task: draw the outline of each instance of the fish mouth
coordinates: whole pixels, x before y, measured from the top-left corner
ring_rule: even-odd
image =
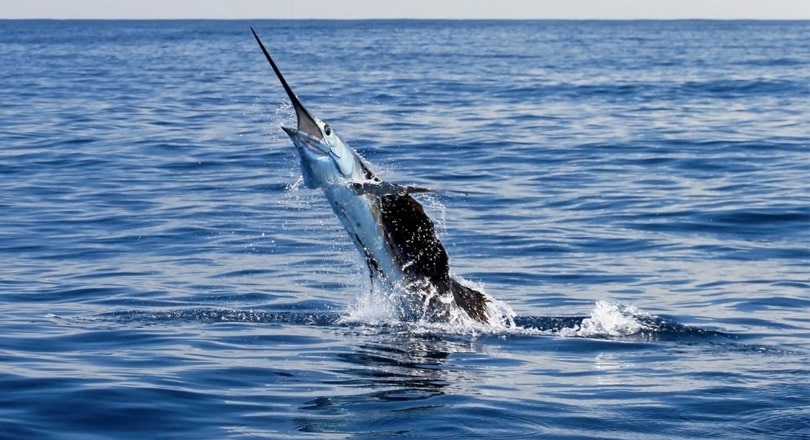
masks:
[[[319,140],[319,138],[314,138],[308,133],[295,128],[281,126],[282,130],[287,133],[296,145],[301,145],[310,151],[320,156],[329,156],[328,152],[323,150],[321,146],[322,144]]]
[[[324,137],[322,132],[315,119],[307,109],[303,105],[292,89],[289,85],[276,64],[263,44],[256,31],[251,27],[251,31],[270,65],[278,78],[291,101],[297,116],[297,128],[294,132],[301,132],[305,133],[310,137],[323,141]],[[293,129],[282,127],[291,137],[294,136],[291,132]]]

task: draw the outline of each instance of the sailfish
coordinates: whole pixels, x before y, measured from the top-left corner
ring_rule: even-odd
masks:
[[[487,324],[498,318],[493,306],[493,299],[486,294],[461,283],[450,274],[449,257],[440,240],[433,222],[412,194],[429,191],[422,188],[391,183],[380,179],[372,170],[371,165],[346,143],[328,123],[316,117],[305,108],[284,77],[255,30],[251,28],[254,37],[290,100],[297,116],[297,127],[281,127],[291,139],[299,155],[304,184],[311,189],[320,188],[368,267],[373,287],[378,284],[394,293],[402,319],[410,320],[425,320],[435,322],[446,322],[466,316],[482,324]]]

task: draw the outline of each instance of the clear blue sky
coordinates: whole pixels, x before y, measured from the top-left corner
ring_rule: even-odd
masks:
[[[574,19],[590,18],[601,19],[668,19],[672,18],[759,19],[810,19],[810,0],[342,0],[70,0],[3,0],[0,4],[0,18],[205,18],[222,19],[245,18],[459,18],[517,18],[536,19],[551,18]]]

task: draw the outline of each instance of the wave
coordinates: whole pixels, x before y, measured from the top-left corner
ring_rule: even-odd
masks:
[[[589,316],[515,316],[511,324],[503,326],[490,326],[468,323],[464,325],[431,322],[390,320],[386,321],[376,318],[363,320],[357,315],[348,315],[344,313],[316,311],[269,311],[213,309],[188,309],[157,311],[132,310],[111,312],[97,315],[96,319],[115,321],[122,324],[157,325],[180,322],[253,323],[276,325],[311,326],[370,330],[380,332],[402,332],[438,335],[553,336],[571,338],[615,339],[639,341],[673,341],[698,338],[740,339],[739,335],[680,324],[673,319],[644,313],[631,306],[601,301],[596,303]]]

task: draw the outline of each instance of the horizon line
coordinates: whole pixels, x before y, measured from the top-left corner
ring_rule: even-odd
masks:
[[[271,17],[238,17],[224,18],[202,17],[0,17],[0,20],[38,21],[142,21],[146,20],[161,21],[244,21],[251,20],[274,21],[792,21],[797,22],[810,21],[810,17],[806,18],[760,18],[738,17],[729,18],[707,17],[676,17],[656,18],[644,17],[622,18],[572,18],[568,17],[554,18],[550,17],[542,18],[518,18],[498,17],[494,18],[472,17],[458,18],[438,17],[366,17],[348,18],[344,17],[320,18],[291,17],[287,18]]]

